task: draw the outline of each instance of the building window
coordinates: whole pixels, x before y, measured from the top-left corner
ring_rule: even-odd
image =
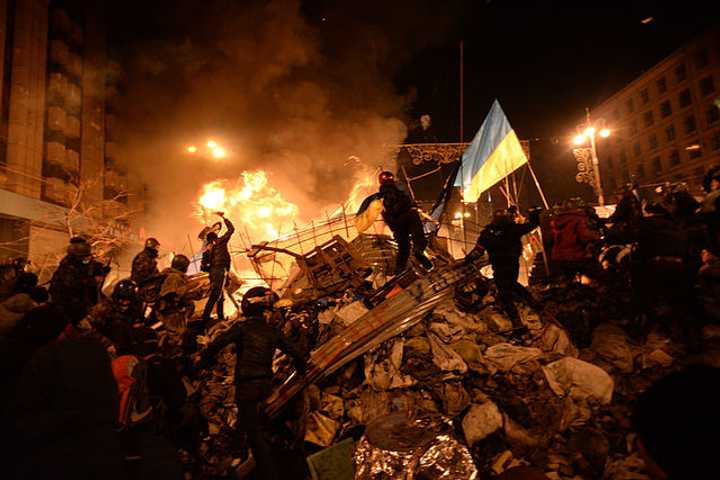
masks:
[[[712,139],[712,149],[715,151],[720,150],[720,131],[716,131]]]
[[[639,157],[641,154],[641,147],[640,143],[635,143],[633,146],[633,148],[634,156]]]
[[[667,84],[666,80],[663,76],[662,78],[658,79],[656,83],[658,92],[659,94],[663,94],[667,92]]]
[[[646,104],[649,103],[649,94],[648,89],[643,89],[640,93],[641,100],[642,104]]]
[[[661,115],[664,119],[672,114],[671,104],[669,100],[663,102],[660,106]]]
[[[665,129],[668,142],[675,140],[676,136],[676,131],[673,124],[669,124]]]
[[[636,174],[639,179],[641,179],[645,178],[645,168],[643,163],[641,163],[637,165]]]
[[[652,111],[648,111],[643,114],[643,122],[645,127],[650,127],[654,122],[653,114]]]
[[[697,148],[688,151],[688,155],[690,159],[696,159],[701,157],[702,155],[702,150],[701,148]]]
[[[694,133],[697,129],[696,123],[695,119],[693,115],[691,115],[686,117],[684,121],[685,133],[688,134]]]
[[[689,89],[687,89],[680,93],[679,98],[679,103],[681,107],[685,107],[689,106],[692,102],[691,95]]]
[[[631,135],[634,136],[638,134],[638,128],[637,123],[634,119],[631,123]]]
[[[649,146],[650,150],[653,150],[658,148],[658,140],[656,134],[655,135],[654,133],[649,136]]]
[[[670,163],[673,167],[680,164],[680,158],[679,151],[677,150],[672,150],[670,156]]]
[[[685,64],[680,64],[682,65],[678,65],[675,69],[675,76],[676,80],[678,83],[683,81],[686,79],[687,75]]]
[[[667,82],[663,76],[662,78],[658,78],[658,80],[656,83],[658,89],[658,93],[661,95],[666,92],[667,92]]]
[[[706,113],[707,125],[711,125],[720,120],[720,108],[714,105],[710,105],[707,109]]]
[[[662,173],[662,166],[660,158],[660,157],[655,156],[652,160],[652,164],[653,172],[656,176]]]
[[[632,98],[630,98],[626,100],[626,107],[628,111],[628,113],[634,113],[635,109],[634,108],[634,102]]]
[[[712,76],[708,76],[701,80],[699,84],[701,93],[704,96],[708,95],[714,92],[715,88]]]
[[[707,49],[701,49],[696,53],[695,60],[695,64],[698,69],[699,69],[703,68],[707,66],[709,62],[709,57]]]

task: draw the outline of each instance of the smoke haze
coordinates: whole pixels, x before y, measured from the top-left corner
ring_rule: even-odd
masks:
[[[140,19],[119,54],[129,79],[120,117],[119,144],[122,157],[129,160],[131,174],[139,176],[149,189],[145,223],[148,232],[166,240],[165,245],[178,248],[187,243],[188,230],[194,238],[199,222],[193,217],[194,203],[203,184],[216,179],[237,179],[243,170],[267,170],[269,183],[300,208],[300,218],[317,217],[320,209],[343,202],[360,174],[380,167],[394,168],[387,146],[401,143],[406,136],[405,113],[413,95],[395,90],[391,77],[413,51],[432,41],[429,31],[441,31],[446,17],[433,14],[411,16],[433,25],[408,24],[403,17],[407,9],[429,8],[409,1],[391,2],[381,10],[370,2],[353,2],[309,15],[299,1],[287,0],[239,2],[214,0],[202,2],[153,2],[145,20]],[[201,152],[210,137],[228,151],[228,158],[216,160]],[[189,156],[184,148],[196,144],[201,153]],[[387,12],[381,19],[370,15],[378,10]]]

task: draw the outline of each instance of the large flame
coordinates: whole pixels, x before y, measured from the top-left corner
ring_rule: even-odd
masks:
[[[253,172],[245,171],[240,178],[233,182],[226,180],[217,180],[204,185],[198,199],[198,213],[206,222],[214,211],[223,211],[232,220],[248,230],[252,241],[273,240],[283,233],[291,231],[299,211],[296,205],[286,200],[279,192],[269,185],[267,175],[263,170]]]

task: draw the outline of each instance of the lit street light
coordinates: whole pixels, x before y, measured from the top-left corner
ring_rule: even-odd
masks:
[[[586,108],[586,122],[577,129],[583,133],[577,134],[573,140],[576,146],[584,145],[589,139],[590,143],[590,162],[592,166],[594,187],[598,196],[598,204],[604,207],[604,195],[601,180],[597,153],[596,134],[603,138],[607,138],[611,135],[611,131],[607,128],[603,127],[598,130],[591,121],[589,109]],[[578,178],[578,182],[585,181],[589,181],[585,171],[581,170],[579,174],[583,179]],[[601,118],[597,123],[602,125],[604,122]],[[577,160],[580,161],[580,156]]]
[[[216,142],[213,140],[209,140],[207,143],[208,148],[213,149],[217,148],[218,146],[217,142]]]
[[[186,148],[187,152],[193,154],[197,152],[197,147],[193,145],[189,146]]]

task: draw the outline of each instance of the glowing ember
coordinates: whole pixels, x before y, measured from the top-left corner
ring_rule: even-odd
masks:
[[[268,184],[267,174],[263,171],[249,172],[245,171],[237,181],[219,180],[204,185],[197,201],[199,208],[198,214],[206,220],[208,215],[216,211],[224,211],[231,220],[248,229],[253,241],[270,240],[276,239],[280,234],[290,232],[298,215],[298,207],[284,199],[280,193]]]

